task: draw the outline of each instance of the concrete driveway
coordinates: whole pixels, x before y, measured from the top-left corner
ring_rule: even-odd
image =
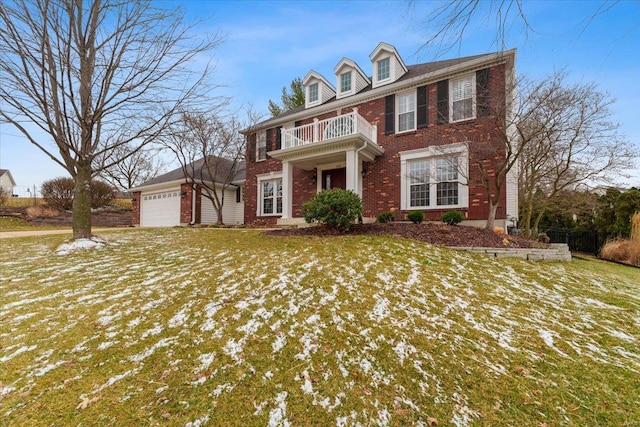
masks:
[[[54,230],[44,230],[22,231],[0,231],[0,239],[11,238],[25,237],[36,236],[55,235],[60,234],[72,234],[72,229],[58,229]],[[97,233],[105,231],[109,231],[128,230],[133,229],[133,227],[109,227],[107,228],[92,228],[92,233]]]

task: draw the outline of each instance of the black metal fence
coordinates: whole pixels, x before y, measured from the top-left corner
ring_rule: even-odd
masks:
[[[551,243],[564,243],[568,244],[570,250],[577,252],[590,253],[595,255],[599,255],[601,249],[607,241],[619,236],[608,234],[598,233],[597,231],[591,230],[552,229],[551,229],[546,231]]]

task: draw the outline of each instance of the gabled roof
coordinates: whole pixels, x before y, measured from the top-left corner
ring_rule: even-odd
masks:
[[[331,90],[335,92],[335,89],[332,84],[327,81],[321,74],[313,70],[310,70],[306,75],[303,80],[303,85],[307,87],[309,80],[314,79],[321,81],[328,86]]]
[[[7,176],[12,184],[12,186],[16,186],[17,185],[11,174],[9,170],[5,169],[0,169],[0,177]]]
[[[375,89],[370,84],[355,95],[340,99],[332,98],[318,106],[307,108],[303,105],[287,111],[277,116],[266,120],[243,132],[248,133],[256,130],[278,125],[304,117],[303,112],[315,110],[325,111],[334,108],[331,104],[338,103],[341,108],[345,104],[362,102],[362,97],[367,97],[367,93],[373,90],[383,92],[394,90],[403,83],[410,83],[416,80],[422,81],[446,79],[449,73],[464,72],[465,69],[503,59],[512,61],[515,56],[515,50],[483,54],[406,66],[408,71],[395,82]],[[312,73],[308,72],[307,77]]]
[[[196,181],[216,182],[220,183],[224,182],[229,175],[234,161],[222,158],[217,158],[220,163],[217,168],[215,180],[212,180],[207,170],[204,166],[204,158],[192,162],[188,167],[189,169],[195,171],[197,176],[194,177]],[[158,187],[162,184],[176,183],[187,183],[182,166],[169,172],[154,178],[136,187],[128,190],[131,192],[143,190],[150,187]],[[233,183],[244,182],[246,174],[245,161],[239,162],[232,180]]]
[[[338,73],[344,66],[348,66],[354,69],[365,79],[367,83],[371,83],[370,79],[368,77],[355,61],[345,57],[343,57],[339,63],[334,67],[334,74],[338,75]]]
[[[394,55],[405,72],[407,71],[407,67],[399,54],[394,46],[384,42],[380,42],[376,48],[372,52],[369,56],[372,62],[380,53],[380,52],[385,51]]]

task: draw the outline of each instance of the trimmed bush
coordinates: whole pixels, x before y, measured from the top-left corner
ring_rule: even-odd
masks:
[[[457,211],[450,211],[445,213],[441,216],[441,220],[445,223],[449,225],[455,225],[463,221],[463,217],[461,213]]]
[[[407,215],[407,219],[414,223],[415,224],[420,224],[424,219],[424,213],[421,211],[410,211]]]
[[[59,177],[42,183],[41,191],[43,198],[48,205],[58,209],[67,210],[72,209],[74,194],[74,188],[75,186],[73,178]],[[114,188],[106,182],[100,180],[94,179],[91,183],[92,200],[91,204],[91,208],[100,208],[108,205],[114,200]]]
[[[387,211],[380,213],[377,218],[378,222],[381,223],[386,223],[395,221],[395,216],[392,212],[388,211]]]
[[[362,201],[358,195],[349,190],[335,189],[330,189],[318,193],[309,201],[304,203],[302,207],[302,212],[306,222],[311,223],[316,222],[327,225],[338,230],[348,230],[351,225],[358,218],[362,215]]]
[[[0,187],[0,206],[5,206],[9,197],[9,191],[4,188],[5,187]]]

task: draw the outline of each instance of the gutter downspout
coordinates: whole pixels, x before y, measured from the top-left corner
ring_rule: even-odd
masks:
[[[192,185],[192,196],[191,217],[191,221],[189,225],[195,225],[196,209],[196,190],[197,186],[194,182]]]

